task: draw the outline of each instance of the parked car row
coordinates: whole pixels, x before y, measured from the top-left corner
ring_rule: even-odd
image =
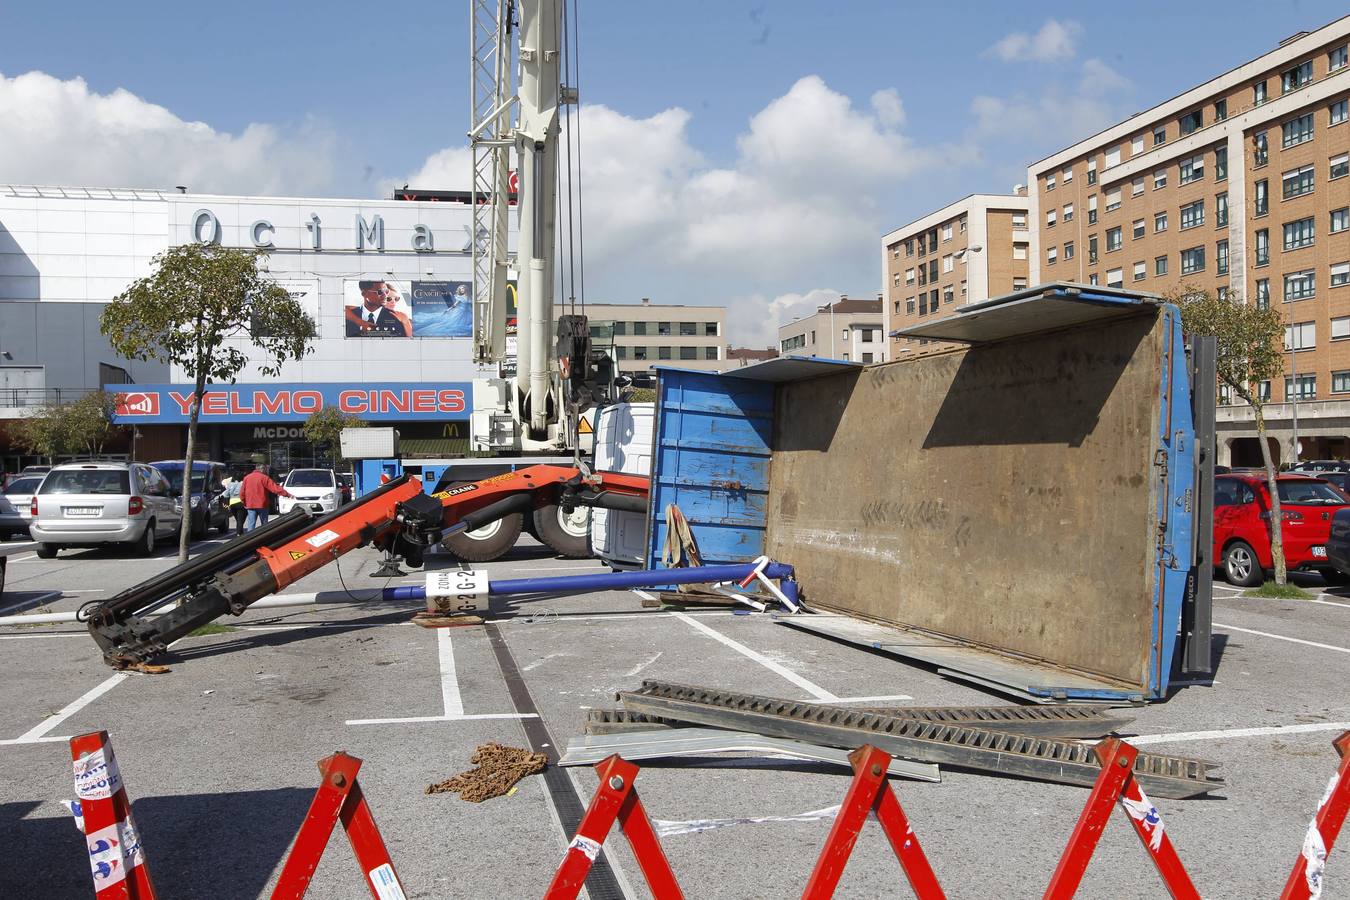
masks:
[[[1274,564],[1271,549],[1272,502],[1266,475],[1259,471],[1239,471],[1217,476],[1214,481],[1214,558],[1227,581],[1238,586],[1260,585]],[[1330,584],[1347,582],[1346,570],[1338,568],[1328,549],[1334,516],[1350,506],[1350,495],[1330,477],[1337,473],[1322,470],[1315,475],[1292,472],[1276,476],[1276,490],[1281,506],[1281,534],[1287,570],[1319,572]],[[1345,526],[1350,538],[1350,517]]]
[[[227,534],[233,521],[224,483],[229,474],[225,464],[208,461],[193,461],[189,505],[185,513],[182,503],[184,464],[173,460],[153,463],[88,461],[57,465],[42,473],[26,474],[11,479],[0,494],[0,541],[15,535],[27,535],[39,544],[34,550],[40,558],[53,558],[60,549],[120,545],[149,556],[159,540],[178,535],[184,515],[189,517],[191,536],[199,540],[213,528]],[[284,513],[298,505],[319,514],[332,512],[352,497],[349,489],[332,469],[296,469],[285,475],[284,486],[295,498],[281,498],[280,511]]]

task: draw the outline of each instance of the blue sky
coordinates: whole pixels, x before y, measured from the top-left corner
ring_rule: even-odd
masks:
[[[747,342],[767,340],[770,319],[803,311],[834,292],[869,293],[878,289],[880,233],[973,191],[1004,191],[1025,178],[1025,164],[1268,50],[1289,33],[1326,24],[1347,12],[1343,2],[1314,0],[1211,4],[953,3],[694,2],[663,4],[581,0],[581,92],[587,112],[588,235],[595,299],[729,304]],[[133,3],[5,3],[0,13],[0,181],[190,186],[201,191],[377,196],[406,181],[437,188],[464,170],[457,149],[467,126],[467,3],[383,4],[365,2],[189,4],[141,0]]]

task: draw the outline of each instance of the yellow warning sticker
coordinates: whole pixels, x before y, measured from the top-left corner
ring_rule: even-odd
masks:
[[[289,551],[289,555],[292,560],[298,560],[303,559],[306,555],[306,553],[302,551],[293,550]]]
[[[593,427],[591,422],[588,418],[582,417],[578,427],[578,434],[593,434]]]

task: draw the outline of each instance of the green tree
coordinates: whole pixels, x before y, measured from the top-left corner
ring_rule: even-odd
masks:
[[[306,439],[316,446],[328,446],[335,461],[346,461],[341,452],[341,433],[344,428],[368,428],[368,423],[353,415],[346,414],[334,407],[326,406],[310,415],[303,426]]]
[[[102,453],[107,440],[122,429],[112,423],[116,395],[102,390],[95,390],[68,404],[54,404],[39,408],[34,415],[17,421],[14,429],[16,441],[30,453],[47,458],[70,455],[96,456]]]
[[[1276,470],[1270,451],[1264,416],[1265,399],[1259,390],[1262,382],[1273,382],[1284,375],[1282,342],[1285,324],[1278,310],[1249,305],[1236,298],[1220,298],[1207,290],[1184,284],[1166,298],[1180,307],[1184,326],[1190,333],[1217,336],[1216,368],[1219,381],[1253,410],[1271,503],[1271,548],[1276,584],[1288,583],[1281,528],[1275,524],[1283,521],[1276,481]]]
[[[155,361],[180,367],[194,383],[185,453],[182,506],[185,512],[180,532],[179,561],[187,561],[190,527],[191,475],[201,403],[213,383],[232,382],[247,365],[254,362],[264,375],[276,377],[285,361],[302,358],[316,334],[315,325],[297,301],[258,268],[267,255],[261,251],[196,244],[173,247],[154,258],[152,274],[135,282],[106,306],[101,316],[100,329],[117,352],[131,359]],[[258,353],[256,362],[248,351]]]

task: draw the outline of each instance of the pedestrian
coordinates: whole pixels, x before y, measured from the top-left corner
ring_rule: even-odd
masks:
[[[242,480],[240,492],[241,501],[246,510],[245,530],[250,531],[259,526],[268,524],[270,495],[293,497],[287,490],[279,485],[269,477],[269,467],[264,464],[258,466]]]
[[[244,532],[245,522],[247,511],[243,504],[241,496],[242,478],[238,477],[231,477],[226,486],[226,501],[228,509],[235,523],[235,534],[241,536]]]

